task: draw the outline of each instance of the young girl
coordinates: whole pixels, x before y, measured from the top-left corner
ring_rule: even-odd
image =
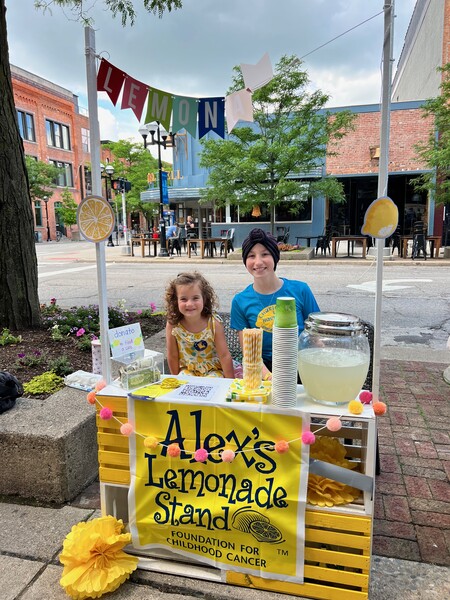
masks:
[[[234,372],[232,359],[227,346],[223,325],[213,313],[217,305],[217,299],[214,291],[210,285],[199,272],[192,273],[182,273],[169,283],[165,298],[167,315],[166,334],[166,339],[169,369],[172,375],[183,374],[193,376],[205,376],[234,378]]]

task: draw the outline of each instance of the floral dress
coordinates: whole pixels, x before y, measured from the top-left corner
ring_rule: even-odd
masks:
[[[172,329],[172,334],[176,338],[179,355],[180,374],[195,376],[224,377],[220,361],[215,348],[215,317],[211,316],[208,320],[207,326],[201,331],[197,333],[192,333],[186,330],[183,325],[179,324]]]

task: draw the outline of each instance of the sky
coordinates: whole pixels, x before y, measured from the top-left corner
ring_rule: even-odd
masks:
[[[294,54],[301,58],[310,78],[310,90],[319,89],[330,96],[329,107],[380,103],[381,97],[381,76],[383,29],[383,0],[183,0],[183,8],[159,18],[141,8],[142,0],[134,0],[137,16],[135,25],[123,28],[119,17],[114,19],[101,0],[86,0],[87,12],[95,21],[96,52],[132,77],[152,86],[174,94],[198,97],[225,96],[232,80],[233,67],[242,63],[256,64],[267,51],[274,67],[282,56]],[[70,11],[56,6],[45,12],[34,9],[34,0],[6,0],[9,51],[11,63],[72,91],[79,96],[79,106],[87,108],[87,92],[83,27]],[[140,125],[132,111],[116,109],[103,91],[98,100],[101,139],[132,139],[142,141],[138,131]],[[398,0],[395,4],[394,39],[394,73],[416,0]]]

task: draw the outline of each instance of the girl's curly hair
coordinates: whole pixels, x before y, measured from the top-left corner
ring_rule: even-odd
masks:
[[[184,285],[191,285],[197,283],[199,286],[202,294],[204,305],[201,315],[206,317],[211,315],[218,309],[218,302],[216,294],[207,280],[198,272],[191,273],[185,272],[179,274],[176,278],[169,282],[165,294],[165,303],[166,317],[168,322],[173,325],[177,325],[183,318],[178,308],[177,291],[177,286]]]

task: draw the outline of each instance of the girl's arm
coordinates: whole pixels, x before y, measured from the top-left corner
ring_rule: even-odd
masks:
[[[270,371],[267,368],[263,362],[262,371],[262,379],[265,380],[272,380],[272,375]],[[243,350],[243,331],[241,330],[239,331],[238,332],[240,345],[242,350]]]
[[[176,340],[172,333],[173,326],[168,322],[166,325],[166,339],[167,357],[170,373],[173,375],[178,375],[180,370],[179,365],[179,357],[177,341]]]
[[[222,369],[226,378],[234,378],[234,373],[233,362],[227,344],[225,336],[224,328],[222,323],[216,320],[215,325],[215,345],[217,354],[221,363]]]

